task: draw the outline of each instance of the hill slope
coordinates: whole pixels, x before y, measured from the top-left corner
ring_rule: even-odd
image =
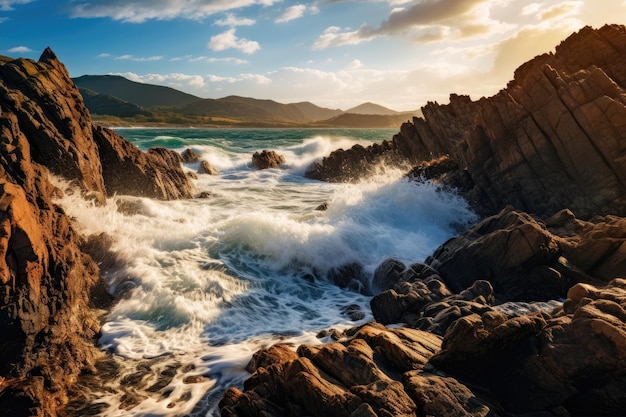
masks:
[[[73,79],[77,87],[92,90],[98,93],[112,96],[127,102],[146,107],[159,106],[178,106],[188,104],[202,99],[169,87],[140,83],[129,80],[121,76],[113,75],[84,75]]]
[[[377,104],[369,102],[367,102],[352,108],[345,111],[345,113],[359,114],[366,115],[395,115],[399,113],[398,112]]]

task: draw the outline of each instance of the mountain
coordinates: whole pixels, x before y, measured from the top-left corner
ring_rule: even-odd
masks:
[[[82,94],[87,107],[97,120],[105,124],[144,123],[197,125],[282,126],[305,126],[309,125],[335,127],[394,127],[421,113],[419,112],[400,113],[373,103],[364,103],[345,112],[339,109],[324,108],[309,102],[285,104],[271,100],[232,96],[215,99],[203,99],[168,87],[134,82],[121,76],[111,75],[85,75],[72,79]]]
[[[323,108],[309,102],[300,102],[291,104],[293,106],[295,106],[299,109],[305,114],[313,121],[318,121],[330,119],[334,117],[338,116],[344,113],[341,109],[333,109]]]
[[[230,96],[218,99],[205,99],[171,109],[182,114],[189,115],[221,117],[240,119],[251,121],[301,123],[307,123],[312,120],[298,107],[294,105],[288,105],[279,103],[272,100],[262,100],[237,96]]]
[[[169,87],[140,83],[129,80],[121,76],[113,75],[85,75],[72,79],[77,87],[94,91],[98,93],[112,96],[127,102],[146,107],[161,106],[176,106],[188,104],[202,99],[196,96],[179,91]]]
[[[359,114],[366,115],[395,115],[399,113],[399,112],[392,110],[380,105],[369,102],[367,102],[352,108],[345,111],[345,113]]]
[[[152,113],[137,105],[107,94],[101,94],[86,88],[78,88],[83,98],[84,103],[92,114],[111,115],[121,117],[130,117],[138,115],[143,115],[147,116]]]

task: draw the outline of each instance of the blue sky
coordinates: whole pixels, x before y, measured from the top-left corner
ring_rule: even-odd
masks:
[[[401,111],[417,109],[429,101],[447,102],[450,93],[468,94],[474,99],[494,94],[512,78],[514,69],[536,55],[553,50],[556,44],[584,25],[599,27],[606,23],[626,24],[626,0],[321,0],[315,1],[253,0],[0,0],[0,55],[37,59],[45,47],[51,46],[73,77],[88,74],[119,74],[135,81],[169,86],[205,98],[218,98],[233,94],[282,102],[310,101],[320,106],[345,109],[370,101]]]

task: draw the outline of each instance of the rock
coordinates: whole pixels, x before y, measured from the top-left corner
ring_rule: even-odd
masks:
[[[316,207],[315,210],[320,211],[326,211],[328,208],[328,202],[324,202]]]
[[[404,127],[393,140],[399,148],[405,149],[409,157],[419,159],[426,154],[437,156],[447,155],[469,172],[476,186],[469,196],[480,195],[493,213],[507,204],[546,217],[566,206],[580,217],[588,218],[596,214],[625,214],[625,168],[622,162],[610,156],[622,153],[624,133],[619,127],[626,117],[626,104],[623,98],[626,75],[614,62],[622,62],[626,47],[624,26],[608,25],[596,30],[587,27],[572,35],[558,46],[555,54],[544,54],[522,65],[506,88],[493,97],[472,102],[468,97],[451,96],[449,106],[430,103],[423,108],[424,119],[415,119]],[[587,47],[597,51],[590,58]]]
[[[116,260],[107,257],[106,237],[95,237],[85,240],[72,227],[71,220],[54,201],[61,191],[49,182],[49,173],[63,177],[80,188],[86,197],[103,204],[107,196],[115,194],[132,194],[166,199],[190,196],[190,183],[182,171],[180,155],[158,148],[145,154],[110,130],[94,126],[80,94],[63,65],[49,48],[37,60],[4,58],[0,60],[0,231],[0,403],[0,410],[11,415],[43,415],[53,417],[63,413],[62,409],[76,390],[74,384],[79,375],[94,372],[94,363],[103,354],[95,345],[100,329],[98,309],[110,307],[111,300],[93,257],[102,262],[103,267],[114,267]]]
[[[193,149],[189,148],[187,148],[181,153],[182,161],[185,163],[191,163],[198,162],[200,157]]]
[[[321,161],[315,162],[308,168],[305,174],[307,178],[325,181],[344,182],[354,182],[375,173],[378,165],[389,163],[391,164],[396,162],[396,156],[390,142],[385,141],[381,144],[374,144],[367,147],[358,144],[347,150],[340,149],[333,152]]]
[[[199,174],[218,175],[219,175],[219,171],[218,171],[208,162],[204,160],[203,159],[200,163],[197,173]]]
[[[526,214],[516,211],[509,207],[499,213],[482,221],[463,234],[447,242],[439,248],[435,252],[427,261],[430,266],[437,270],[452,291],[458,292],[470,286],[478,279],[484,279],[492,284],[496,294],[503,299],[517,301],[544,301],[564,297],[568,289],[573,283],[574,279],[558,271],[557,265],[560,254],[558,238],[549,232],[545,226]]]
[[[378,292],[392,288],[395,283],[399,281],[400,277],[406,268],[402,262],[394,259],[388,259],[379,265],[375,271],[372,282],[373,291]]]
[[[255,353],[246,367],[247,372],[253,373],[260,368],[266,368],[274,364],[282,364],[298,358],[298,356],[295,351],[288,346],[283,344],[277,344],[269,347],[269,348],[260,350]]]
[[[273,355],[274,362],[256,370],[252,377],[245,382],[243,392],[232,388],[226,393],[219,406],[222,416],[249,415],[272,415],[291,416],[314,415],[355,416],[414,416],[417,405],[407,390],[403,374],[421,369],[439,348],[440,338],[418,330],[402,329],[387,329],[379,325],[368,324],[354,330],[345,341],[332,343],[321,346],[299,346],[296,358],[286,357],[281,354]],[[279,347],[276,352],[283,352],[283,348]],[[267,357],[263,352],[259,357]]]
[[[387,142],[377,146],[384,149],[383,156],[372,147],[336,151],[310,167],[306,175],[310,178],[328,181],[354,181],[371,174],[378,163],[419,165],[418,174],[461,190],[477,211],[485,215],[495,214],[507,205],[547,218],[567,206],[581,219],[589,219],[595,215],[626,215],[626,160],[617,156],[626,153],[626,132],[622,127],[626,121],[626,68],[623,64],[626,51],[626,27],[619,25],[608,25],[596,30],[586,27],[573,34],[558,46],[555,53],[541,55],[526,63],[516,70],[514,79],[496,95],[474,101],[467,96],[452,94],[448,105],[430,102],[422,108],[423,117],[403,124],[391,143]],[[456,172],[452,170],[455,164],[460,168]]]
[[[93,133],[94,140],[97,144],[103,168],[103,176],[108,197],[119,194],[139,196],[164,200],[186,198],[191,198],[193,194],[193,186],[180,165],[181,157],[176,152],[164,149],[152,149],[147,153],[143,152],[110,129],[94,126]]]
[[[614,276],[626,276],[626,220],[613,216],[597,216],[589,221],[577,220],[570,211],[561,211],[544,223],[509,207],[496,215],[485,219],[466,232],[440,246],[426,262],[438,272],[452,291],[457,292],[471,285],[476,279],[484,279],[492,283],[496,296],[502,301],[546,301],[564,298],[569,288],[578,282],[597,283],[610,281]]]
[[[280,166],[286,162],[284,156],[279,154],[274,151],[263,150],[262,152],[255,152],[252,157],[252,165],[254,169],[260,170],[274,168],[280,168]]]
[[[330,269],[326,275],[328,280],[341,288],[347,288],[360,293],[369,293],[369,288],[365,274],[362,265],[358,263],[351,263]]]
[[[447,371],[469,383],[483,385],[512,413],[534,413],[562,407],[572,415],[619,415],[626,405],[626,394],[617,387],[623,387],[626,376],[626,370],[623,365],[626,361],[626,280],[618,278],[601,289],[587,284],[578,284],[570,290],[562,311],[551,314],[542,313],[510,319],[496,326],[477,315],[462,318],[454,324],[444,338],[441,351],[430,360],[437,368]]]
[[[453,378],[436,375],[421,371],[414,371],[406,374],[406,385],[408,393],[416,404],[416,416],[437,416],[444,417],[467,416],[493,416],[494,414],[486,402],[478,398],[469,388]]]

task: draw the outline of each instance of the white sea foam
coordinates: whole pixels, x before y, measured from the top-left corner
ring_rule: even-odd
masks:
[[[231,384],[240,384],[245,375],[244,369],[253,352],[278,341],[294,343],[316,343],[315,333],[330,327],[343,328],[370,320],[369,297],[342,289],[324,280],[326,271],[349,263],[358,262],[370,276],[378,264],[390,256],[408,263],[422,260],[455,232],[450,224],[472,220],[472,215],[460,198],[438,191],[432,185],[411,183],[395,172],[361,184],[330,184],[307,180],[301,176],[307,165],[339,146],[351,147],[357,139],[315,136],[296,143],[282,142],[273,149],[287,157],[284,169],[254,171],[248,166],[252,153],[260,148],[255,141],[237,145],[224,140],[201,144],[197,139],[189,146],[221,171],[219,176],[200,175],[196,188],[212,192],[211,198],[168,202],[126,197],[110,198],[106,205],[97,206],[69,190],[59,202],[86,235],[106,232],[114,238],[112,250],[125,266],[106,275],[110,291],[120,297],[102,328],[101,346],[116,356],[121,370],[118,377],[97,393],[101,401],[111,403],[104,415],[205,415],[215,409],[221,391]],[[122,398],[132,388],[123,384],[130,377],[143,381],[131,390],[138,399],[130,404]],[[364,318],[355,324],[342,310],[356,303]],[[130,214],[118,211],[118,204],[130,199],[137,209]],[[329,203],[326,211],[315,210],[319,203]]]

